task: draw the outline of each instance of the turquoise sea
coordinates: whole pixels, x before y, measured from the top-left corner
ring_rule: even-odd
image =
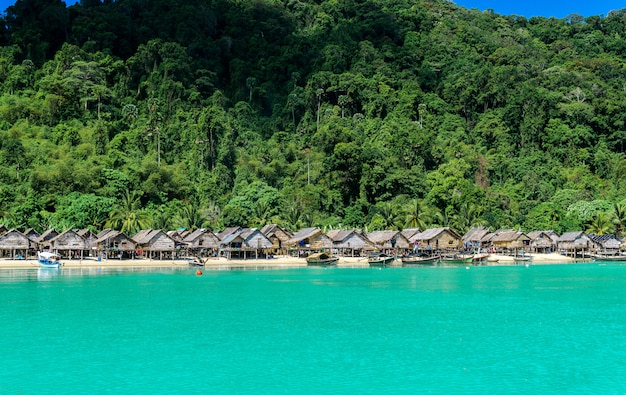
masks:
[[[195,269],[175,270],[36,269],[0,270],[0,394],[9,394],[365,394],[626,394],[626,264],[596,264],[483,267],[352,269],[303,268],[283,270],[236,271],[207,271],[196,277]]]

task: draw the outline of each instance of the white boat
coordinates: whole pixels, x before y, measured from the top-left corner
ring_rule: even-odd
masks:
[[[45,252],[38,252],[38,261],[41,267],[52,268],[59,268],[61,264],[60,257],[57,253],[44,251]]]

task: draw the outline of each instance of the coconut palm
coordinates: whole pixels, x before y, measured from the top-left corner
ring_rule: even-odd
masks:
[[[429,218],[422,200],[418,199],[412,199],[410,204],[405,207],[406,219],[405,226],[409,228],[418,228],[423,230],[426,229]]]
[[[607,234],[611,231],[612,227],[612,223],[610,218],[608,214],[602,212],[598,212],[590,221],[587,222],[586,226],[586,230],[590,232],[598,235],[602,235]]]
[[[613,209],[614,209],[613,214],[613,221],[615,234],[619,236],[623,233],[626,225],[626,206],[622,203],[615,203]]]
[[[208,224],[209,220],[205,212],[195,204],[188,203],[181,207],[178,211],[176,221],[179,226],[191,231],[193,231],[199,228],[202,228]]]
[[[136,191],[131,192],[127,190],[125,195],[120,202],[117,208],[113,210],[109,213],[109,219],[105,225],[115,229],[118,229],[127,234],[133,234],[149,225],[150,221],[148,215],[140,209],[140,198],[141,194]]]
[[[382,229],[389,230],[393,229],[397,229],[400,227],[399,220],[400,217],[398,213],[395,212],[393,205],[388,202],[386,202],[379,206],[376,213],[372,219],[372,223],[377,225]]]

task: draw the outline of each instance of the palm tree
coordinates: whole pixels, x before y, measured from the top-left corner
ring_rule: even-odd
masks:
[[[595,215],[586,225],[586,230],[597,235],[602,235],[607,234],[610,232],[612,225],[610,217],[606,213],[600,212]]]
[[[372,222],[380,224],[380,228],[387,230],[395,229],[399,228],[399,215],[394,211],[393,206],[389,202],[385,202],[379,207],[378,211],[374,216]]]
[[[180,208],[177,214],[177,222],[179,226],[191,231],[204,227],[209,221],[206,213],[195,204],[188,203]]]
[[[140,209],[140,194],[136,191],[131,192],[127,190],[125,195],[119,204],[118,207],[109,213],[109,219],[105,225],[115,229],[118,229],[127,234],[133,234],[149,225],[149,217]]]
[[[622,203],[615,203],[613,209],[614,207],[613,218],[614,230],[616,235],[619,236],[623,233],[626,225],[626,206]]]
[[[258,225],[260,227],[266,225],[271,214],[271,210],[270,206],[266,201],[258,200],[253,208],[253,217],[252,221],[254,225]]]
[[[427,222],[429,219],[424,206],[422,200],[418,199],[413,199],[408,206],[405,207],[406,219],[405,226],[409,228],[418,228],[422,230],[426,229],[427,225]]]

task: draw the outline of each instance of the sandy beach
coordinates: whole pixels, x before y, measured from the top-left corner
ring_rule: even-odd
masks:
[[[279,256],[271,259],[229,260],[225,258],[209,258],[205,260],[204,268],[208,270],[259,269],[268,268],[294,268],[307,266],[306,259],[283,256]],[[93,258],[88,258],[80,260],[62,260],[63,267],[102,267],[121,268],[148,267],[181,268],[190,267],[188,260],[165,260],[131,259],[120,260],[116,259],[108,259],[100,261]],[[565,264],[580,263],[581,260],[553,253],[554,254],[531,254],[532,260],[525,263],[534,265],[545,264]],[[33,268],[40,267],[35,257],[29,259],[0,259],[0,269]],[[337,265],[339,267],[370,267],[366,258],[341,257]],[[495,255],[491,254],[486,265],[494,266],[515,264],[514,258],[506,255]],[[395,265],[401,266],[399,259]]]

